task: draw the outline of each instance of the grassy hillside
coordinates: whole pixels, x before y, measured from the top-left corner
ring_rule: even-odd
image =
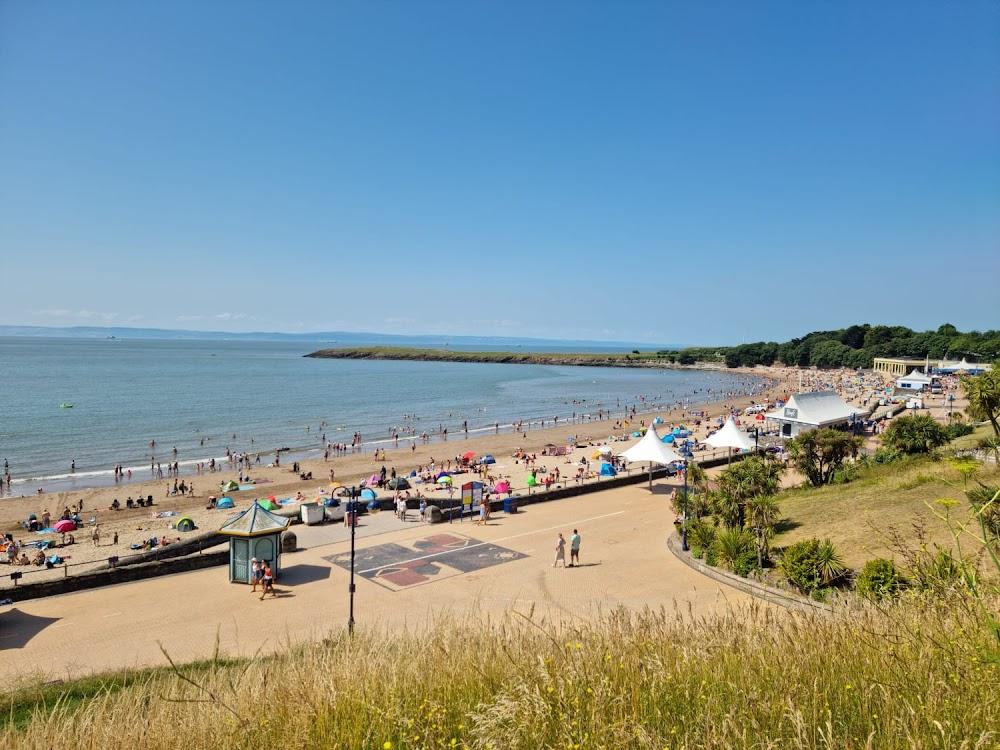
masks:
[[[336,633],[328,643],[290,648],[283,656],[183,667],[175,674],[157,671],[77,685],[70,699],[56,699],[51,689],[20,688],[5,696],[0,742],[24,750],[85,747],[106,750],[189,748],[480,748],[484,749],[750,747],[817,748],[995,746],[1000,718],[998,648],[964,599],[907,602],[893,612],[867,609],[811,620],[762,605],[695,622],[671,611],[614,612],[577,628],[553,628],[516,615],[503,622],[439,622],[432,632],[387,634],[361,631],[353,642]]]
[[[967,519],[969,507],[963,493],[963,478],[949,460],[923,458],[907,460],[865,470],[856,480],[844,485],[795,489],[784,492],[778,498],[783,520],[774,541],[774,546],[783,547],[809,537],[830,538],[852,568],[858,569],[873,557],[894,557],[890,544],[891,530],[895,528],[910,545],[919,543],[915,525],[926,529],[925,542],[951,549],[955,544],[945,524],[931,510],[944,510],[936,501],[947,497],[960,502],[950,510],[953,517],[962,520]],[[994,467],[982,467],[976,475],[987,483],[1000,484],[1000,472]]]

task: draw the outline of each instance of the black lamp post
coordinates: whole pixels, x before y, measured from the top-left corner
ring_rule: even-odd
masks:
[[[688,551],[689,549],[687,538],[687,524],[688,516],[687,512],[688,492],[688,462],[686,458],[683,463],[684,476],[683,477],[683,505],[681,533],[682,551]]]
[[[360,490],[355,486],[351,486],[349,490],[348,518],[351,526],[351,547],[350,570],[349,599],[349,619],[348,623],[349,635],[353,637],[354,621],[354,596],[356,588],[354,580],[355,570],[355,537],[357,521],[358,521],[357,499],[360,495]]]

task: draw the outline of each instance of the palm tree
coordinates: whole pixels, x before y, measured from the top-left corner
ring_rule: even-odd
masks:
[[[769,557],[769,542],[775,532],[775,526],[781,514],[775,497],[766,495],[755,495],[746,503],[746,527],[754,536],[756,544],[758,567],[763,568],[764,560]]]
[[[828,585],[835,580],[846,574],[848,569],[844,562],[842,555],[835,549],[831,541],[827,538],[819,546],[817,550],[817,562],[818,572],[824,583]]]
[[[977,420],[989,421],[996,435],[1000,437],[1000,368],[996,367],[999,363],[994,363],[993,369],[973,377],[962,377],[961,382],[963,390],[969,403],[967,409],[970,417]]]

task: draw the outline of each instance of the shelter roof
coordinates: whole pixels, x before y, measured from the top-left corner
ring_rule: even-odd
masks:
[[[265,509],[255,500],[251,506],[226,522],[219,530],[219,533],[228,535],[249,537],[277,533],[287,528],[292,519],[276,515]]]
[[[619,454],[629,461],[647,461],[666,465],[674,462],[683,461],[683,457],[678,454],[662,442],[654,427],[651,423],[642,439],[635,445]]]
[[[751,440],[748,435],[737,427],[734,418],[730,416],[721,429],[703,441],[712,447],[721,448],[727,447],[732,448],[739,448],[745,450],[750,450],[754,448],[754,441]]]
[[[897,379],[897,383],[911,383],[923,385],[930,385],[933,379],[921,371],[915,370],[907,375]]]

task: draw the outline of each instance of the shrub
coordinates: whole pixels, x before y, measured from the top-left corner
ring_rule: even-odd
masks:
[[[888,597],[894,597],[905,584],[892,561],[881,558],[875,558],[867,562],[858,577],[857,582],[857,591],[860,596],[871,601],[880,601]]]
[[[953,440],[956,438],[971,434],[975,429],[969,424],[958,422],[954,422],[947,426],[947,432],[949,440]]]
[[[793,586],[805,593],[810,593],[843,577],[848,570],[844,564],[842,558],[828,538],[821,543],[816,537],[789,546],[784,552],[778,564],[779,568]]]
[[[717,531],[716,527],[712,526],[701,520],[694,520],[688,522],[688,536],[689,542],[692,547],[699,547],[704,549],[708,549],[716,539]]]
[[[737,574],[745,577],[757,567],[756,549],[753,536],[744,529],[728,528],[721,531],[710,549],[720,564]]]

